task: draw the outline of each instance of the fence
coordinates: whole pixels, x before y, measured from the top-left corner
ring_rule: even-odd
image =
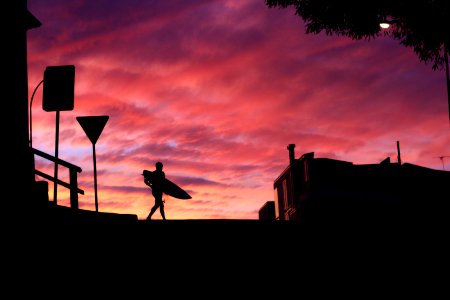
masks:
[[[63,181],[55,178],[54,177],[36,169],[34,170],[35,174],[40,176],[50,181],[60,185],[70,190],[70,207],[73,208],[78,209],[78,194],[84,195],[84,190],[78,188],[77,177],[82,170],[81,168],[77,166],[65,161],[50,155],[35,148],[31,148],[34,155],[37,155],[67,168],[69,169],[69,183]]]

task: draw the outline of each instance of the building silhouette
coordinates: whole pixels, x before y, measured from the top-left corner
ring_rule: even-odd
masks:
[[[354,164],[350,162],[325,158],[315,158],[313,152],[304,154],[295,159],[294,143],[287,146],[289,153],[289,164],[274,181],[274,203],[273,218],[277,220],[288,220],[319,223],[369,223],[406,221],[427,222],[443,221],[447,218],[448,204],[450,197],[450,172],[432,169],[408,163],[401,163],[400,154],[397,162],[392,163],[389,157],[379,163],[371,164]],[[264,215],[260,214],[260,218],[271,218]],[[268,210],[264,206],[261,210]]]
[[[259,220],[266,221],[271,221],[275,220],[275,201],[267,201],[260,209],[258,213]]]
[[[29,146],[28,121],[28,82],[27,59],[27,31],[41,26],[40,21],[36,18],[27,10],[27,0],[19,0],[17,1],[8,1],[2,4],[5,14],[15,16],[7,19],[9,25],[5,28],[4,45],[4,50],[5,82],[3,86],[3,90],[5,99],[3,109],[8,116],[4,132],[5,133],[4,140],[6,145],[4,153],[7,166],[4,178],[7,177],[6,186],[16,186],[19,184],[22,188],[16,190],[16,197],[22,201],[15,201],[10,204],[16,207],[21,206],[22,209],[30,204],[34,188],[34,159]]]

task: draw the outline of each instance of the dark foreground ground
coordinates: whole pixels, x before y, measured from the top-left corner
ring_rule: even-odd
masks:
[[[424,245],[428,248],[439,245],[448,239],[448,219],[436,218],[401,218],[380,216],[380,218],[369,218],[321,219],[317,222],[311,221],[307,222],[224,219],[150,220],[138,220],[136,215],[108,213],[73,209],[67,207],[50,205],[36,209],[12,222],[9,232],[19,239],[34,240],[39,244],[40,239],[48,244],[57,243],[61,246],[66,242],[77,246],[86,243],[92,246],[106,246],[110,243],[115,244],[114,248],[121,246],[132,248],[148,247],[148,250],[158,252],[173,251],[180,253],[194,252],[192,254],[205,253],[207,248],[210,254],[228,249],[230,254],[257,253],[267,255],[261,258],[261,263],[286,258],[299,258],[302,254],[327,253],[327,257],[341,251],[343,255],[352,252],[356,249],[378,251],[378,255],[400,251],[413,252]]]
[[[383,298],[413,296],[420,299],[431,299],[447,287],[448,261],[449,253],[447,228],[439,221],[431,225],[430,220],[353,220],[313,223],[249,220],[138,220],[135,215],[121,215],[83,211],[75,212],[68,208],[48,207],[15,219],[3,228],[2,244],[4,263],[3,273],[15,282],[34,284],[47,293],[63,286],[63,291],[56,294],[61,298],[69,298],[80,290],[83,297],[96,290],[99,296],[116,295],[116,291],[123,291],[126,282],[125,296],[130,299],[136,289],[152,295],[172,298],[176,295],[184,297],[237,298],[274,297],[278,299],[292,296],[301,298],[306,293],[316,298],[356,297],[362,299],[372,296]],[[16,296],[25,290],[13,289]],[[129,280],[137,284],[130,289]]]

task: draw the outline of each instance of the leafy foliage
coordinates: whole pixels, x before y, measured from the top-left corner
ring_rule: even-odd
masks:
[[[291,6],[295,7],[296,14],[305,21],[306,33],[318,34],[323,31],[328,35],[340,35],[349,37],[355,40],[363,39],[367,40],[386,35],[398,40],[402,45],[412,48],[422,62],[431,63],[434,70],[444,67],[444,50],[449,54],[450,37],[450,19],[449,12],[450,0],[369,0],[365,1],[357,0],[265,0],[266,5],[271,8],[275,7],[286,8]],[[389,20],[394,25],[386,30],[380,28],[379,23],[383,20]]]

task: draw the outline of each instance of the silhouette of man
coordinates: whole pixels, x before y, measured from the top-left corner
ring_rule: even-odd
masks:
[[[165,174],[162,170],[164,165],[158,161],[155,165],[156,169],[152,172],[153,174],[151,183],[148,178],[144,179],[145,184],[151,187],[153,196],[155,200],[154,206],[151,209],[149,214],[146,219],[150,221],[152,216],[159,207],[161,215],[164,221],[166,220],[165,215],[163,198],[163,186],[165,178]]]

